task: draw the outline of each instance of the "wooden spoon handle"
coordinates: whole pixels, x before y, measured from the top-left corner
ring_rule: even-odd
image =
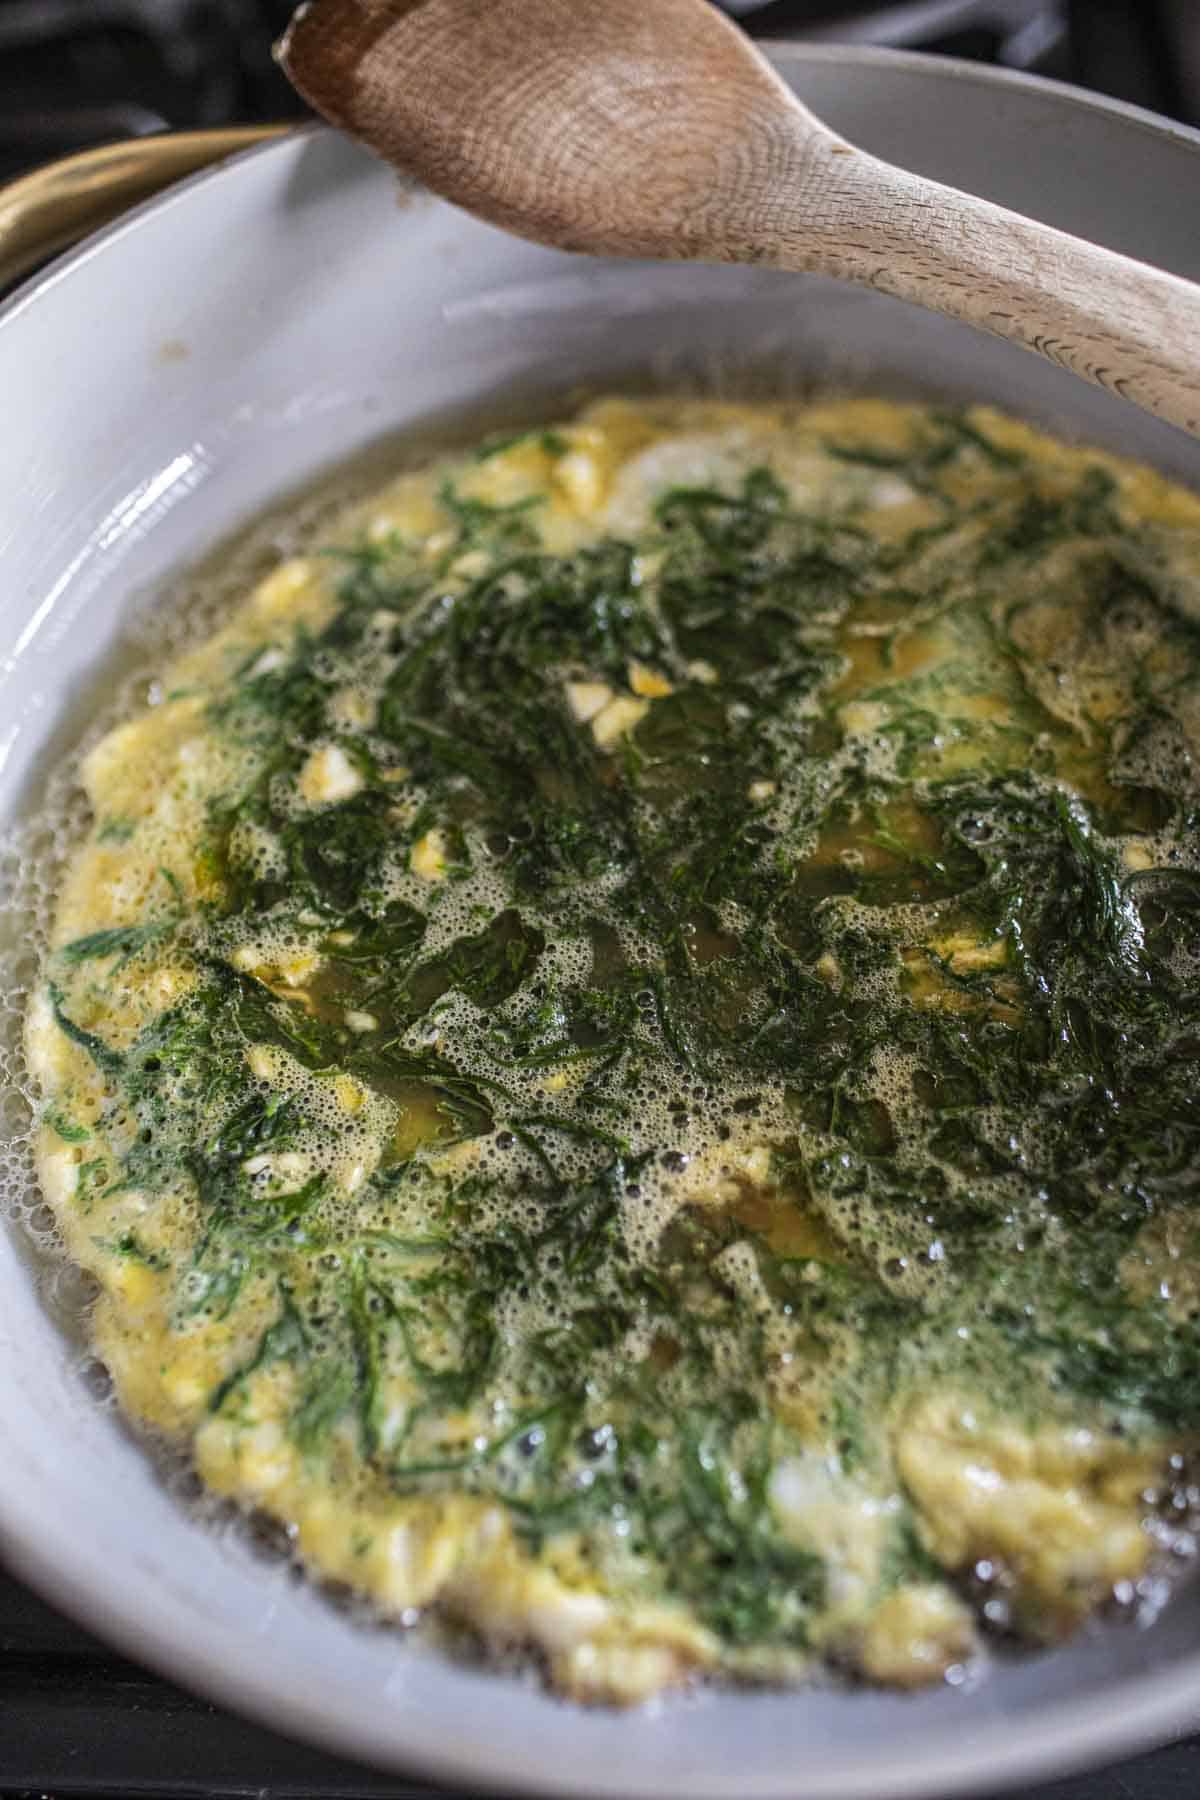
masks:
[[[807,119],[796,160],[797,188],[776,184],[774,216],[755,225],[758,255],[780,267],[829,273],[937,311],[1020,345],[1194,434],[1200,434],[1200,285],[880,161],[831,137],[816,146]]]

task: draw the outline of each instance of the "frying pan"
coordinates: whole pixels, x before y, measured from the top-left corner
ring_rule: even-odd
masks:
[[[1200,444],[1008,346],[872,294],[759,270],[592,263],[513,241],[412,190],[334,135],[316,128],[268,141],[138,207],[19,291],[0,314],[0,823],[10,834],[111,678],[128,618],[231,529],[340,461],[395,435],[410,443],[533,411],[568,392],[644,380],[783,384],[831,376],[952,398],[981,396],[1200,484]],[[820,1686],[800,1693],[705,1691],[632,1714],[582,1710],[548,1698],[535,1683],[447,1660],[420,1642],[355,1620],[262,1551],[249,1531],[199,1524],[131,1432],[92,1396],[78,1343],[46,1297],[55,1286],[16,1224],[0,1229],[0,1554],[55,1602],[144,1661],[281,1729],[393,1769],[423,1772],[469,1788],[645,1800],[883,1800],[997,1789],[1200,1726],[1200,1586],[1184,1586],[1154,1624],[1099,1626],[1074,1645],[1017,1659],[1003,1656],[978,1687],[909,1697]],[[1034,79],[874,51],[778,45],[771,54],[803,99],[845,136],[882,156],[1200,280],[1200,136],[1142,113]],[[0,923],[13,941],[26,931],[8,859]],[[22,1130],[22,1102],[12,1090],[0,1098],[11,1133]],[[12,1028],[20,996],[9,991],[0,1010]]]

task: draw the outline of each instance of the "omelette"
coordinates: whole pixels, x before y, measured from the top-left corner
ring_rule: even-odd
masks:
[[[573,417],[408,469],[267,575],[81,762],[91,829],[67,860],[25,1036],[39,1097],[37,1172],[66,1251],[98,1284],[88,1329],[130,1419],[189,1459],[207,1489],[282,1523],[302,1564],[407,1628],[433,1613],[496,1653],[532,1656],[553,1689],[578,1700],[630,1704],[703,1676],[790,1685],[831,1666],[900,1689],[973,1679],[993,1641],[1056,1643],[1096,1615],[1148,1606],[1182,1556],[1200,1408],[1200,500],[1140,466],[1055,441],[997,413],[849,398],[784,407],[609,398]]]

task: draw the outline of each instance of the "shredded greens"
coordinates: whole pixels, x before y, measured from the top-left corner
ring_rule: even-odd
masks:
[[[381,1493],[494,1495],[535,1555],[576,1534],[581,1556],[608,1579],[682,1602],[730,1647],[806,1646],[829,1598],[824,1552],[786,1529],[771,1498],[771,1470],[814,1439],[850,1473],[885,1482],[889,1423],[907,1394],[944,1379],[1032,1417],[1077,1418],[1134,1436],[1200,1427],[1198,1315],[1127,1273],[1154,1221],[1193,1218],[1200,1165],[1200,808],[1186,750],[1200,695],[1199,614],[1170,577],[1154,530],[1124,523],[1103,468],[1048,485],[1035,464],[960,415],[931,412],[909,451],[839,440],[825,449],[847,484],[900,479],[931,511],[905,535],[875,529],[867,505],[805,506],[767,466],[728,486],[669,487],[639,542],[612,536],[562,555],[542,546],[536,499],[496,507],[442,488],[448,547],[433,564],[403,539],[335,551],[339,601],[331,620],[238,669],[208,712],[212,732],[241,749],[244,780],[211,794],[202,854],[219,898],[78,938],[53,959],[53,1018],[108,1083],[104,1156],[79,1190],[86,1200],[130,1185],[185,1206],[191,1241],[169,1254],[128,1233],[111,1252],[171,1272],[175,1327],[258,1319],[205,1399],[209,1415],[238,1420],[264,1371],[290,1369],[288,1431],[306,1458],[353,1464]],[[193,978],[128,1044],[106,1039],[89,994],[171,958]],[[606,746],[568,704],[573,681],[625,694],[638,667],[659,679],[632,727]],[[334,1082],[365,1096],[374,1146],[355,1188],[327,1143]],[[884,1585],[936,1574],[908,1501],[901,1497]],[[355,791],[332,805],[296,801],[314,744],[336,745]],[[242,951],[267,936],[307,963],[293,985]],[[347,687],[372,696],[359,725],[334,706]],[[412,857],[436,842],[437,881],[417,882]],[[67,1143],[87,1135],[58,1099],[53,1124]]]

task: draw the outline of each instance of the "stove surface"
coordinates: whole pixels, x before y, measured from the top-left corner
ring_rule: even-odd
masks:
[[[211,1706],[136,1666],[58,1615],[0,1570],[0,1800],[71,1800],[75,1796],[295,1800],[451,1800],[441,1789],[384,1776],[309,1750]],[[0,181],[59,154],[158,130],[303,117],[304,110],[273,64],[269,47],[291,11],[291,0],[0,0]],[[1200,7],[1195,0],[723,0],[754,34],[899,46],[992,61],[1073,81],[1190,122],[1200,123]],[[1021,1800],[1195,1800],[1200,1793],[1200,1737],[1107,1771],[1025,1790]]]
[[[273,63],[270,47],[291,12],[292,0],[0,0],[0,179],[60,153],[159,130],[300,117],[305,111]],[[1181,118],[1200,121],[1200,10],[1193,0],[720,0],[755,34],[911,47],[991,61],[1072,80]]]

